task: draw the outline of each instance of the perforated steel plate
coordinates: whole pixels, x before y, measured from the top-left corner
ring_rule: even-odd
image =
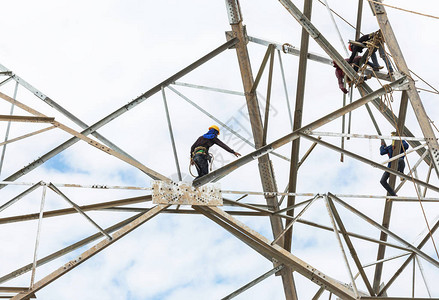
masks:
[[[224,205],[223,204],[222,196],[219,183],[215,183],[207,184],[197,188],[194,188],[190,183],[184,182],[172,183],[161,181],[153,181],[152,186],[153,190],[152,195],[152,200],[154,204],[167,204],[190,205],[220,206]]]

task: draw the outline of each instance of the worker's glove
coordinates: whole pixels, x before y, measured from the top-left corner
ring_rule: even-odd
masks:
[[[347,89],[343,87],[341,90],[342,90],[345,95],[346,93],[347,95],[348,91]]]
[[[381,141],[381,145],[384,146],[386,146],[386,144],[384,140],[382,139]]]
[[[232,153],[237,157],[241,156],[241,154],[236,152]]]

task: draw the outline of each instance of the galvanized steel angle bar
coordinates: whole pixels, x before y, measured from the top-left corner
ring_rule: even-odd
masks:
[[[0,174],[3,167],[3,164],[6,151],[7,147],[6,144],[2,148],[2,152],[0,162]],[[8,122],[5,134],[4,142],[7,143],[5,142],[7,141],[9,137],[9,133],[11,125],[11,122]],[[15,85],[13,97],[15,100],[17,95],[18,89],[18,83],[16,83]],[[13,112],[15,107],[15,103],[12,103],[11,106],[9,115],[13,116]]]
[[[375,295],[375,293],[364,270],[354,246],[350,239],[342,220],[331,198],[326,196],[325,198],[328,208],[328,212],[332,215],[331,220],[334,218],[338,225],[346,244],[349,249],[351,256],[354,261],[357,268],[370,295]],[[354,282],[354,289],[356,289]]]
[[[176,166],[179,181],[182,181],[182,178],[179,163],[177,154],[177,150],[175,144],[174,136],[168,106],[165,91],[163,86],[161,90],[162,91],[162,95],[165,109],[166,116],[169,132],[170,137]]]
[[[220,300],[226,300],[235,298],[237,296],[242,293],[246,290],[252,287],[266,279],[272,275],[280,271],[284,268],[284,265],[280,265],[275,267],[271,270],[258,277],[235,291]]]
[[[41,201],[39,217],[37,231],[36,239],[35,243],[34,256],[32,267],[31,280],[30,284],[30,288],[32,288],[34,283],[37,264],[38,251],[40,239],[40,235],[42,228],[43,210],[44,212],[45,201],[46,195],[47,185],[44,185],[43,188],[42,197]]]
[[[307,57],[309,46],[309,36],[307,31],[302,27],[301,36],[301,45],[300,43],[301,51],[299,57],[299,63],[297,75],[297,80],[296,97],[294,115],[293,131],[298,129],[302,126],[305,92],[307,65]],[[299,163],[300,143],[300,139],[296,139],[292,141],[291,154],[291,159],[289,171],[288,188],[288,192],[295,193],[297,189],[297,183]],[[292,235],[293,231],[291,221],[287,220],[285,225],[290,229],[285,233],[284,248],[290,251],[292,246]],[[312,10],[312,0],[305,0],[303,6],[303,15],[308,18],[311,18]],[[288,195],[287,206],[291,206],[295,204],[296,199],[294,195]],[[289,210],[286,215],[294,216],[294,210]]]
[[[33,288],[26,292],[18,294],[11,299],[15,300],[28,299],[30,295],[43,288],[58,278],[62,276],[84,262],[120,239],[152,218],[170,206],[168,205],[158,205],[147,212],[142,214],[137,218],[130,222],[113,234],[112,240],[104,239],[89,249],[84,252],[77,258],[67,263],[35,283]]]
[[[379,260],[374,262],[363,264],[362,267],[364,268],[375,265],[379,263],[388,261],[396,259],[402,257],[412,254],[414,253],[412,252],[408,252],[410,253],[405,253],[397,255],[382,259]]]
[[[286,208],[282,209],[280,209],[274,212],[274,214],[281,214],[288,211],[296,208],[309,203],[310,202],[316,199],[317,195],[316,196],[310,199],[302,201],[303,202],[297,203],[291,206],[287,206]],[[293,216],[289,216],[287,217],[291,217]]]
[[[75,203],[71,200],[64,194],[55,186],[53,184],[49,183],[48,187],[51,189],[60,196],[71,205],[72,205],[75,210],[80,214],[83,216],[94,226],[105,236],[110,240],[113,238],[103,229],[91,218]]]
[[[216,88],[205,86],[196,85],[187,83],[179,82],[173,82],[172,85],[176,85],[181,86],[193,88],[210,91],[214,91],[215,92],[228,94],[242,96],[246,95],[242,92],[240,92]]]
[[[401,266],[388,281],[380,290],[377,294],[379,296],[384,294],[387,290],[394,282],[397,278],[402,272],[408,264],[415,254],[413,253],[412,253]],[[418,245],[417,248],[420,249],[423,247],[439,227],[439,219],[431,228],[431,235],[429,231]]]
[[[390,247],[391,247],[405,251],[410,251],[406,246],[402,246],[398,245],[372,238],[362,235],[351,232],[347,232],[348,235],[355,238],[374,243],[379,244],[384,244]],[[333,231],[333,228],[316,223],[307,220],[301,219],[296,222],[306,225],[329,231]]]
[[[288,218],[286,223],[287,225],[283,230],[271,243],[272,246],[274,244],[291,229],[294,224],[305,212],[314,202],[317,199],[321,197],[320,195],[316,195],[313,199],[311,199],[301,211],[295,216],[294,217],[292,216],[290,214],[290,217],[293,217],[291,220],[289,219]]]
[[[332,194],[328,192],[328,196],[351,212],[358,216],[376,228],[385,233],[418,255],[439,269],[439,262],[420,250],[420,249],[414,246],[410,243],[403,239],[402,238],[365,215],[344,201]]]
[[[268,77],[267,92],[265,108],[265,113],[263,127],[262,145],[266,145],[268,127],[269,119],[270,104],[271,96],[271,92],[272,82],[273,72],[274,54],[275,56],[274,47],[270,44],[269,49],[271,48],[270,57],[269,73]]]
[[[21,140],[25,138],[39,134],[52,129],[56,128],[56,126],[52,126],[44,128],[43,129],[32,132],[9,140],[5,140],[5,141],[0,143],[0,146],[5,145]]]
[[[256,206],[249,204],[239,202],[230,200],[228,199],[223,198],[224,204],[229,204],[238,206],[254,210],[261,212],[264,212],[268,214],[274,214],[274,212],[270,210],[262,209]]]
[[[268,41],[258,38],[250,36],[249,37],[249,41],[255,43],[266,46],[270,45],[268,44],[273,44],[276,49],[286,54],[290,54],[292,55],[299,56],[300,52],[300,49],[293,46],[287,43],[283,44],[283,45],[276,42]],[[326,57],[322,56],[318,54],[309,52],[307,56],[308,59],[332,66],[332,60]]]
[[[286,83],[285,74],[282,61],[281,54],[280,50],[277,50],[278,54],[280,70],[281,71],[282,79],[284,90],[286,101],[287,108],[288,110],[288,114],[290,122],[291,130],[293,130],[293,123],[291,110],[287,87]]]
[[[421,260],[415,254],[415,258],[418,265],[419,270],[423,279],[424,284],[426,288],[428,294],[431,299],[431,294],[428,282],[427,281],[424,273],[424,269],[421,263]]]
[[[356,297],[358,298],[359,293],[358,292],[353,274],[348,260],[341,240],[340,237],[340,233],[338,229],[334,219],[335,219],[334,213],[331,206],[330,205],[327,194],[324,196],[328,213],[331,223],[333,227],[333,231],[335,235],[339,245],[342,254],[343,260],[347,269],[349,276],[351,279],[351,284],[353,288]],[[340,230],[343,234],[343,231],[340,226],[340,224],[339,223]]]
[[[270,44],[267,49],[256,77],[252,87],[249,93],[252,94],[256,91],[257,87],[262,76],[269,58],[274,54],[274,46]]]
[[[37,188],[41,186],[42,182],[39,182],[33,185],[29,188],[12,199],[1,206],[0,207],[0,212],[4,210],[15,203],[26,195],[37,189]]]

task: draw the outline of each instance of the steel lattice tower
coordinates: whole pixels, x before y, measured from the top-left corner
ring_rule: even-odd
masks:
[[[430,184],[431,173],[439,175],[439,146],[430,121],[394,33],[381,0],[369,2],[396,69],[393,77],[381,72],[365,71],[387,83],[374,91],[311,22],[312,0],[304,0],[304,10],[299,10],[291,0],[278,0],[302,28],[301,48],[253,37],[247,33],[238,0],[225,0],[231,30],[226,32],[226,42],[199,59],[91,125],[84,122],[9,69],[1,65],[2,87],[15,83],[12,96],[0,91],[0,97],[13,108],[1,116],[1,121],[38,124],[19,138],[8,139],[8,132],[3,145],[42,134],[50,130],[58,130],[69,136],[68,140],[56,146],[4,179],[1,186],[3,199],[0,203],[0,224],[8,229],[13,224],[31,222],[37,233],[32,262],[24,261],[22,267],[0,275],[0,292],[2,298],[27,299],[35,297],[37,292],[86,261],[158,215],[195,215],[212,221],[272,263],[272,268],[263,274],[253,274],[250,282],[225,295],[223,299],[232,299],[271,276],[282,282],[285,299],[301,299],[300,295],[311,295],[312,299],[322,299],[328,295],[342,299],[427,299],[415,297],[414,273],[420,273],[430,298],[439,296],[431,293],[427,283],[439,279],[439,262],[434,251],[424,251],[424,245],[431,245],[439,224],[437,220],[427,226],[420,242],[415,244],[409,241],[397,226],[391,226],[392,212],[399,203],[423,204],[437,211],[438,198],[426,197],[427,191],[436,195],[439,190],[435,177]],[[252,148],[241,157],[222,166],[189,184],[185,184],[178,156],[167,91],[183,99],[220,126],[222,130]],[[154,95],[162,96],[170,138],[177,174],[171,178],[145,165],[99,132],[104,127]],[[129,186],[57,184],[42,180],[33,183],[21,182],[20,178],[81,141],[139,170],[155,181],[151,187]],[[328,193],[302,193],[300,169],[306,165],[315,148],[341,154],[341,161],[345,157],[383,172],[390,172],[390,184],[398,192],[404,185],[413,184],[416,196],[386,196]],[[307,61],[331,66],[335,61],[362,96],[342,106],[308,123],[303,122]],[[298,56],[299,64],[295,89],[294,110],[289,107],[291,131],[287,135],[270,137],[269,125],[274,122],[271,107],[275,59],[278,55],[283,76],[281,56]],[[179,91],[177,87],[202,89],[245,98],[245,107],[251,138],[247,140],[241,132],[205,110]],[[179,80],[225,52],[236,53],[242,84],[241,92],[184,83]],[[93,226],[94,233],[48,255],[41,257],[38,252],[43,220],[51,218],[64,218],[76,214]],[[331,235],[340,252],[341,269],[346,270],[348,281],[321,270],[321,261],[308,261],[295,251],[294,237],[304,229],[308,233],[321,238],[321,232]],[[352,152],[345,147],[345,139],[365,138],[369,140],[394,139],[396,149],[401,146],[401,137],[412,146],[407,154],[415,163],[408,166],[410,173],[399,174],[395,158],[390,167],[369,158],[362,152]],[[258,166],[250,176],[261,183],[260,191],[227,190],[215,184],[251,164]],[[117,200],[78,204],[70,189],[91,190],[94,198],[96,192],[116,190],[142,193],[136,197],[124,196]],[[350,114],[365,108],[377,134],[345,133]],[[8,215],[4,214],[37,191],[42,191],[38,212]],[[130,212],[130,217],[104,228],[92,212],[111,213]],[[54,112],[42,113],[39,106],[22,102],[17,94],[18,88],[28,90]],[[255,74],[250,60],[248,43],[264,47],[265,53]],[[50,192],[69,208],[45,210],[45,196]],[[56,259],[68,261],[40,278],[35,275],[39,268]],[[356,200],[378,201],[372,198],[382,199],[381,220],[376,219],[377,212],[366,208]],[[401,285],[413,286],[411,295],[394,294],[393,285],[402,276],[404,281]],[[336,121],[342,121],[342,128],[336,132],[319,132],[319,128]],[[322,48],[327,57],[308,52],[310,37]],[[30,276],[30,286],[13,286],[8,284],[21,276]],[[384,123],[398,131],[395,138],[381,132],[380,127]],[[263,233],[253,228],[249,219],[265,220]],[[359,0],[357,23],[357,38],[360,32],[363,1]],[[417,123],[423,137],[415,136],[407,126]],[[377,260],[366,265],[365,256],[372,252]],[[399,113],[394,113],[389,102],[390,97],[399,107]],[[322,209],[326,214],[320,224],[314,212],[321,213]],[[68,255],[80,250],[81,254],[71,261]],[[333,257],[326,257],[325,249],[321,249],[320,256],[329,261]],[[53,117],[55,113],[63,116],[65,122]],[[263,200],[242,202],[245,197]],[[290,84],[282,77],[285,91]],[[329,138],[336,138],[336,143],[329,143]],[[287,181],[287,188],[277,186]],[[334,169],[341,162],[333,161]],[[397,178],[403,179],[396,188]],[[297,284],[306,280],[310,285]],[[239,195],[233,200],[228,195]],[[413,116],[407,113],[411,106]],[[266,86],[261,82],[266,76]],[[429,279],[429,273],[437,276]]]

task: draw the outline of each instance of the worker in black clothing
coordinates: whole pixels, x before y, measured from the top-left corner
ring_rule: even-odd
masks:
[[[362,53],[363,49],[364,48],[360,46],[355,44],[349,43],[349,49],[352,53],[348,61],[349,64],[353,63],[354,60],[357,55],[358,52]],[[375,53],[377,49],[375,48],[372,52],[371,56],[372,62],[372,67],[374,71],[377,71],[382,68],[379,64]],[[375,34],[378,34],[379,30],[378,32],[375,32],[361,36],[356,42],[363,43],[368,42],[366,41],[372,40]]]
[[[199,178],[207,174],[208,174],[208,165],[211,159],[211,157],[209,153],[209,149],[212,145],[216,144],[237,157],[242,156],[230,148],[216,137],[220,134],[218,126],[212,125],[207,133],[199,137],[196,141],[191,148],[191,165],[195,165],[198,171],[198,175],[195,179]]]
[[[386,146],[386,143],[382,139],[380,149],[380,154],[383,155],[387,154],[391,159],[394,155],[396,156],[408,149],[409,147],[408,143],[403,139],[401,144],[400,151],[395,151],[395,140],[392,141],[392,145]],[[380,181],[381,184],[387,191],[391,196],[396,196],[395,192],[392,188],[387,181],[390,175],[390,173],[386,171],[383,175]],[[397,168],[398,172],[404,173],[405,163],[404,159],[405,155],[398,158],[398,162]],[[391,135],[396,137],[396,132],[392,132]],[[391,162],[389,162],[387,167],[390,168],[391,166]]]

